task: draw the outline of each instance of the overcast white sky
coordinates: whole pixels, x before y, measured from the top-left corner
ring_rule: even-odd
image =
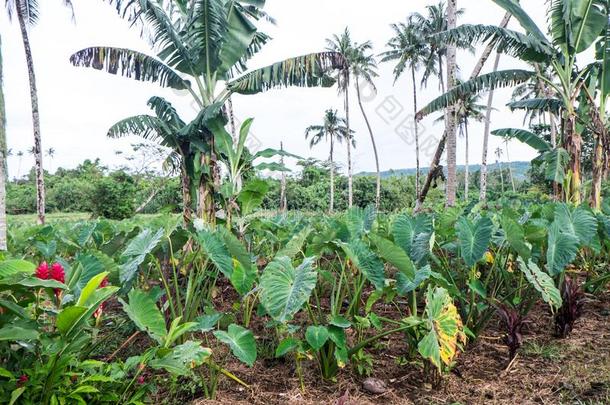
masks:
[[[105,45],[131,48],[151,53],[136,29],[129,29],[127,23],[118,17],[113,8],[100,0],[74,0],[76,19],[74,24],[60,0],[41,0],[42,16],[40,23],[30,31],[39,91],[43,148],[53,147],[57,152],[52,162],[46,161],[47,167],[74,167],[84,159],[98,157],[111,167],[122,162],[114,153],[118,150],[129,151],[129,140],[118,141],[106,138],[107,129],[116,121],[131,115],[147,112],[146,102],[152,95],[163,95],[173,102],[186,117],[194,115],[188,96],[160,88],[153,84],[138,82],[91,69],[72,67],[68,60],[71,54],[87,46]],[[325,49],[325,39],[349,26],[355,41],[372,40],[376,53],[382,52],[391,34],[389,24],[402,21],[412,12],[423,12],[430,0],[378,0],[373,3],[363,0],[309,0],[306,5],[297,0],[267,0],[266,11],[278,20],[277,26],[264,25],[263,29],[275,39],[249,64],[252,69],[286,58]],[[325,159],[329,150],[322,144],[311,150],[304,138],[304,128],[321,121],[325,108],[342,108],[342,103],[334,89],[282,89],[258,95],[233,97],[237,118],[254,117],[253,133],[263,147],[279,147],[280,140],[291,153]],[[381,64],[377,81],[378,94],[364,102],[378,143],[382,170],[415,167],[415,147],[396,133],[396,127],[413,112],[412,87],[407,75],[394,83],[391,64]],[[8,146],[14,151],[27,151],[32,145],[31,115],[27,74],[20,35],[16,21],[10,24],[3,9],[0,16],[8,123]],[[358,144],[354,156],[354,172],[375,170],[369,136],[355,99],[351,105],[352,123]],[[490,0],[458,0],[458,6],[466,8],[466,14],[458,23],[499,24],[504,12]],[[510,100],[510,89],[496,93],[492,128],[522,126],[523,114],[509,112],[503,105]],[[483,125],[474,123],[471,127],[471,163],[480,163]],[[522,0],[520,4],[545,28],[545,3],[540,0]],[[432,124],[433,118],[423,120],[422,143],[430,143],[442,133],[442,124]],[[529,160],[535,156],[534,150],[514,141],[509,146],[511,160]],[[468,77],[482,49],[479,45],[476,56],[459,52],[458,59],[462,77]],[[16,155],[9,159],[11,177],[24,174],[34,161],[27,152],[20,165]],[[440,94],[436,82],[430,82],[427,90],[420,92],[420,107]],[[523,64],[503,56],[500,69],[523,68]],[[490,160],[494,161],[493,152],[500,144],[499,138],[490,137]],[[464,143],[458,141],[458,163],[464,163]],[[422,156],[422,165],[429,165],[431,152]],[[345,155],[341,149],[337,158],[344,161]],[[489,71],[493,62],[491,58],[484,71]]]

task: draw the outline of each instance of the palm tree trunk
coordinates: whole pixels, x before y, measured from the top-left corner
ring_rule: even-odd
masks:
[[[0,251],[7,251],[7,228],[6,205],[6,191],[7,169],[6,126],[6,122],[5,103],[3,91],[3,65],[1,43],[1,37],[0,40]]]
[[[286,175],[284,171],[283,170],[281,174],[280,189],[280,211],[284,214],[287,210],[286,186]],[[280,161],[281,165],[285,164],[284,163],[284,159],[283,154]],[[280,149],[283,153],[283,144],[281,141],[280,145]]]
[[[446,205],[450,207],[454,206],[456,202],[457,180],[457,166],[456,151],[457,147],[456,130],[456,123],[457,119],[456,112],[456,105],[448,107],[445,121],[447,137],[447,171],[446,194]],[[449,90],[456,86],[457,71],[456,46],[452,44],[447,46],[447,83]],[[456,27],[457,0],[448,0],[447,13],[447,29],[450,30]]]
[[[330,200],[329,213],[333,214],[334,208],[334,157],[333,159],[334,151],[334,134],[331,133],[330,140]]]
[[[512,170],[511,163],[508,146],[508,142],[506,142],[505,147],[507,158],[508,170],[513,192],[514,194],[516,191],[516,189],[513,175]]]
[[[376,167],[376,193],[375,206],[378,211],[380,205],[381,191],[381,180],[379,160],[378,152],[373,132],[367,115],[365,111],[362,103],[361,96],[359,88],[359,79],[356,75],[356,85],[357,97],[360,108],[369,132],[372,144],[374,155]]]
[[[501,162],[498,160],[497,159],[496,163],[499,167],[500,171],[501,187],[502,193],[503,195],[505,191],[503,174],[503,170]]]
[[[432,161],[430,167],[424,186],[416,202],[415,210],[418,211],[422,208],[433,179],[435,175],[445,148],[447,137],[446,130],[440,139]],[[488,44],[478,62],[472,72],[469,79],[472,80],[478,76],[492,52],[495,43]],[[442,59],[439,54],[439,75],[443,92],[445,92],[442,71]],[[504,17],[501,23],[503,27],[506,27],[510,16],[507,13]]]
[[[491,117],[494,94],[494,90],[490,90],[488,97],[485,121],[484,126],[484,133],[482,153],[482,160],[480,178],[480,195],[479,197],[481,202],[485,202],[487,197],[487,174],[488,170],[487,166],[488,148],[491,124]],[[493,68],[493,72],[498,70],[501,54],[500,52],[497,52]]]
[[[348,137],[347,142],[347,146],[348,180],[348,208],[352,208],[353,204],[353,174],[352,169],[351,146],[351,136],[350,119],[349,96],[349,72],[346,73],[345,104],[346,124]]]
[[[29,79],[32,116],[34,135],[34,150],[36,173],[37,204],[38,224],[44,224],[45,220],[45,193],[44,178],[42,156],[41,135],[39,111],[37,89],[32,54],[24,15],[23,14],[22,0],[15,0],[15,6],[21,32],[26,59]]]
[[[464,124],[465,146],[465,181],[464,200],[468,202],[469,196],[469,141],[468,124],[466,120]]]
[[[414,112],[414,127],[415,135],[416,157],[416,199],[419,198],[420,192],[420,178],[421,174],[420,165],[420,160],[419,137],[418,122],[416,117],[418,110],[417,84],[416,78],[415,66],[411,64],[411,70],[413,85]]]

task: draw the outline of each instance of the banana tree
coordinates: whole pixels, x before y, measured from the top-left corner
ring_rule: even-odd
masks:
[[[182,135],[186,136],[197,152],[190,155],[187,166],[192,167],[191,182],[198,187],[197,216],[208,222],[215,222],[215,198],[218,191],[219,175],[214,138],[208,126],[208,122],[222,113],[222,107],[232,94],[256,94],[270,89],[291,86],[311,87],[332,86],[335,81],[328,75],[332,70],[344,68],[344,58],[337,52],[320,52],[289,59],[244,74],[247,61],[269,41],[269,37],[256,29],[255,22],[263,16],[264,0],[231,1],[227,0],[169,0],[161,2],[153,0],[130,1],[126,0],[109,0],[121,16],[142,29],[143,36],[148,40],[155,57],[129,49],[99,46],[84,49],[72,55],[69,61],[76,66],[90,67],[141,81],[153,82],[159,85],[188,93],[199,108],[198,116],[183,128]]]
[[[580,168],[582,137],[577,125],[578,115],[578,99],[585,81],[587,69],[579,69],[576,62],[579,55],[592,48],[608,24],[608,1],[596,0],[552,0],[548,15],[550,38],[548,38],[527,13],[514,0],[492,0],[498,5],[515,17],[527,34],[505,28],[489,25],[465,25],[446,31],[435,36],[434,41],[454,43],[466,41],[470,43],[487,42],[501,52],[527,62],[548,62],[554,75],[558,80],[558,84],[550,80],[538,71],[522,70],[517,69],[497,71],[479,76],[458,86],[439,97],[422,109],[418,114],[419,118],[453,104],[470,94],[519,84],[536,77],[553,89],[563,104],[564,149],[569,153],[571,177],[568,194],[572,203],[581,203],[581,172]]]
[[[185,225],[191,222],[193,209],[192,198],[196,190],[192,181],[196,174],[194,163],[198,151],[190,132],[191,128],[178,114],[175,108],[166,100],[160,97],[152,97],[148,102],[148,106],[154,111],[154,115],[138,115],[126,118],[114,124],[108,131],[108,137],[117,138],[133,135],[155,142],[172,150],[166,162],[173,168],[179,169],[181,180],[183,207],[183,218]]]

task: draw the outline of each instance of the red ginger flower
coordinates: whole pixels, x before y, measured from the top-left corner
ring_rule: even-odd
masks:
[[[20,387],[24,385],[29,381],[29,377],[26,375],[24,374],[20,376],[17,381],[17,386]]]
[[[47,262],[43,262],[36,268],[35,275],[36,277],[43,280],[48,280],[50,276],[50,270],[48,265]]]
[[[57,263],[54,263],[51,268],[50,273],[50,278],[59,282],[64,283],[65,283],[65,271],[61,264]]]
[[[105,307],[105,302],[102,302],[93,314],[94,318],[98,319],[102,314]],[[97,288],[103,288],[107,286],[109,282],[107,277],[105,277]]]

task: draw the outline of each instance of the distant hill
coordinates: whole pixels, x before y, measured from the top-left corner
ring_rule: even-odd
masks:
[[[516,180],[527,180],[527,173],[530,168],[530,162],[512,162],[510,165]],[[387,178],[395,176],[412,176],[416,174],[416,168],[409,168],[407,169],[402,169],[390,170],[381,172],[381,178]],[[470,174],[480,170],[481,165],[477,164],[469,165]],[[488,170],[492,171],[500,168],[494,164],[488,164]],[[356,174],[359,176],[375,175],[375,172],[363,172]],[[423,175],[427,175],[429,168],[427,167],[422,167],[421,171]],[[460,165],[458,167],[458,172],[463,172],[466,166]],[[507,169],[507,163],[501,163],[502,168]],[[445,169],[445,174],[446,172],[446,166]]]

